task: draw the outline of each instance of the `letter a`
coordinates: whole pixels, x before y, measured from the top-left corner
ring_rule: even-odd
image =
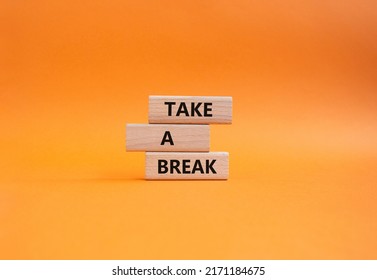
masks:
[[[172,137],[170,133],[170,131],[165,131],[163,138],[160,145],[164,145],[166,143],[164,142],[168,142],[171,144],[169,145],[174,145],[174,143]]]

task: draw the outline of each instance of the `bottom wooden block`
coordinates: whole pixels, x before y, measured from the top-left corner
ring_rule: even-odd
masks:
[[[229,154],[226,152],[202,152],[204,153],[196,152],[195,153],[189,152],[146,152],[146,167],[145,178],[149,180],[188,180],[223,179],[228,179],[229,173]]]

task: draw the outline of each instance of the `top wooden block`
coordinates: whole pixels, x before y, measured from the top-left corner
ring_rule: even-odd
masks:
[[[232,124],[232,97],[199,96],[149,96],[149,123],[154,124],[159,123],[163,124],[167,123],[198,124]]]

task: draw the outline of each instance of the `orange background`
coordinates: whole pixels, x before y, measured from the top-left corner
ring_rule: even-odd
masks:
[[[34,1],[2,0],[0,7],[0,258],[6,259],[373,259],[377,257],[377,1],[160,1]],[[211,126],[211,151],[230,151],[230,177],[229,181],[169,182],[144,181],[144,154],[125,152],[125,123],[147,123],[149,94],[190,95],[233,95],[234,105],[233,125]]]

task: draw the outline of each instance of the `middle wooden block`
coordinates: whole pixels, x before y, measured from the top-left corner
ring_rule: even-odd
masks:
[[[210,147],[210,130],[209,125],[179,125],[157,124],[127,124],[126,129],[126,151],[179,151],[183,152],[187,151],[198,152],[208,152]]]

